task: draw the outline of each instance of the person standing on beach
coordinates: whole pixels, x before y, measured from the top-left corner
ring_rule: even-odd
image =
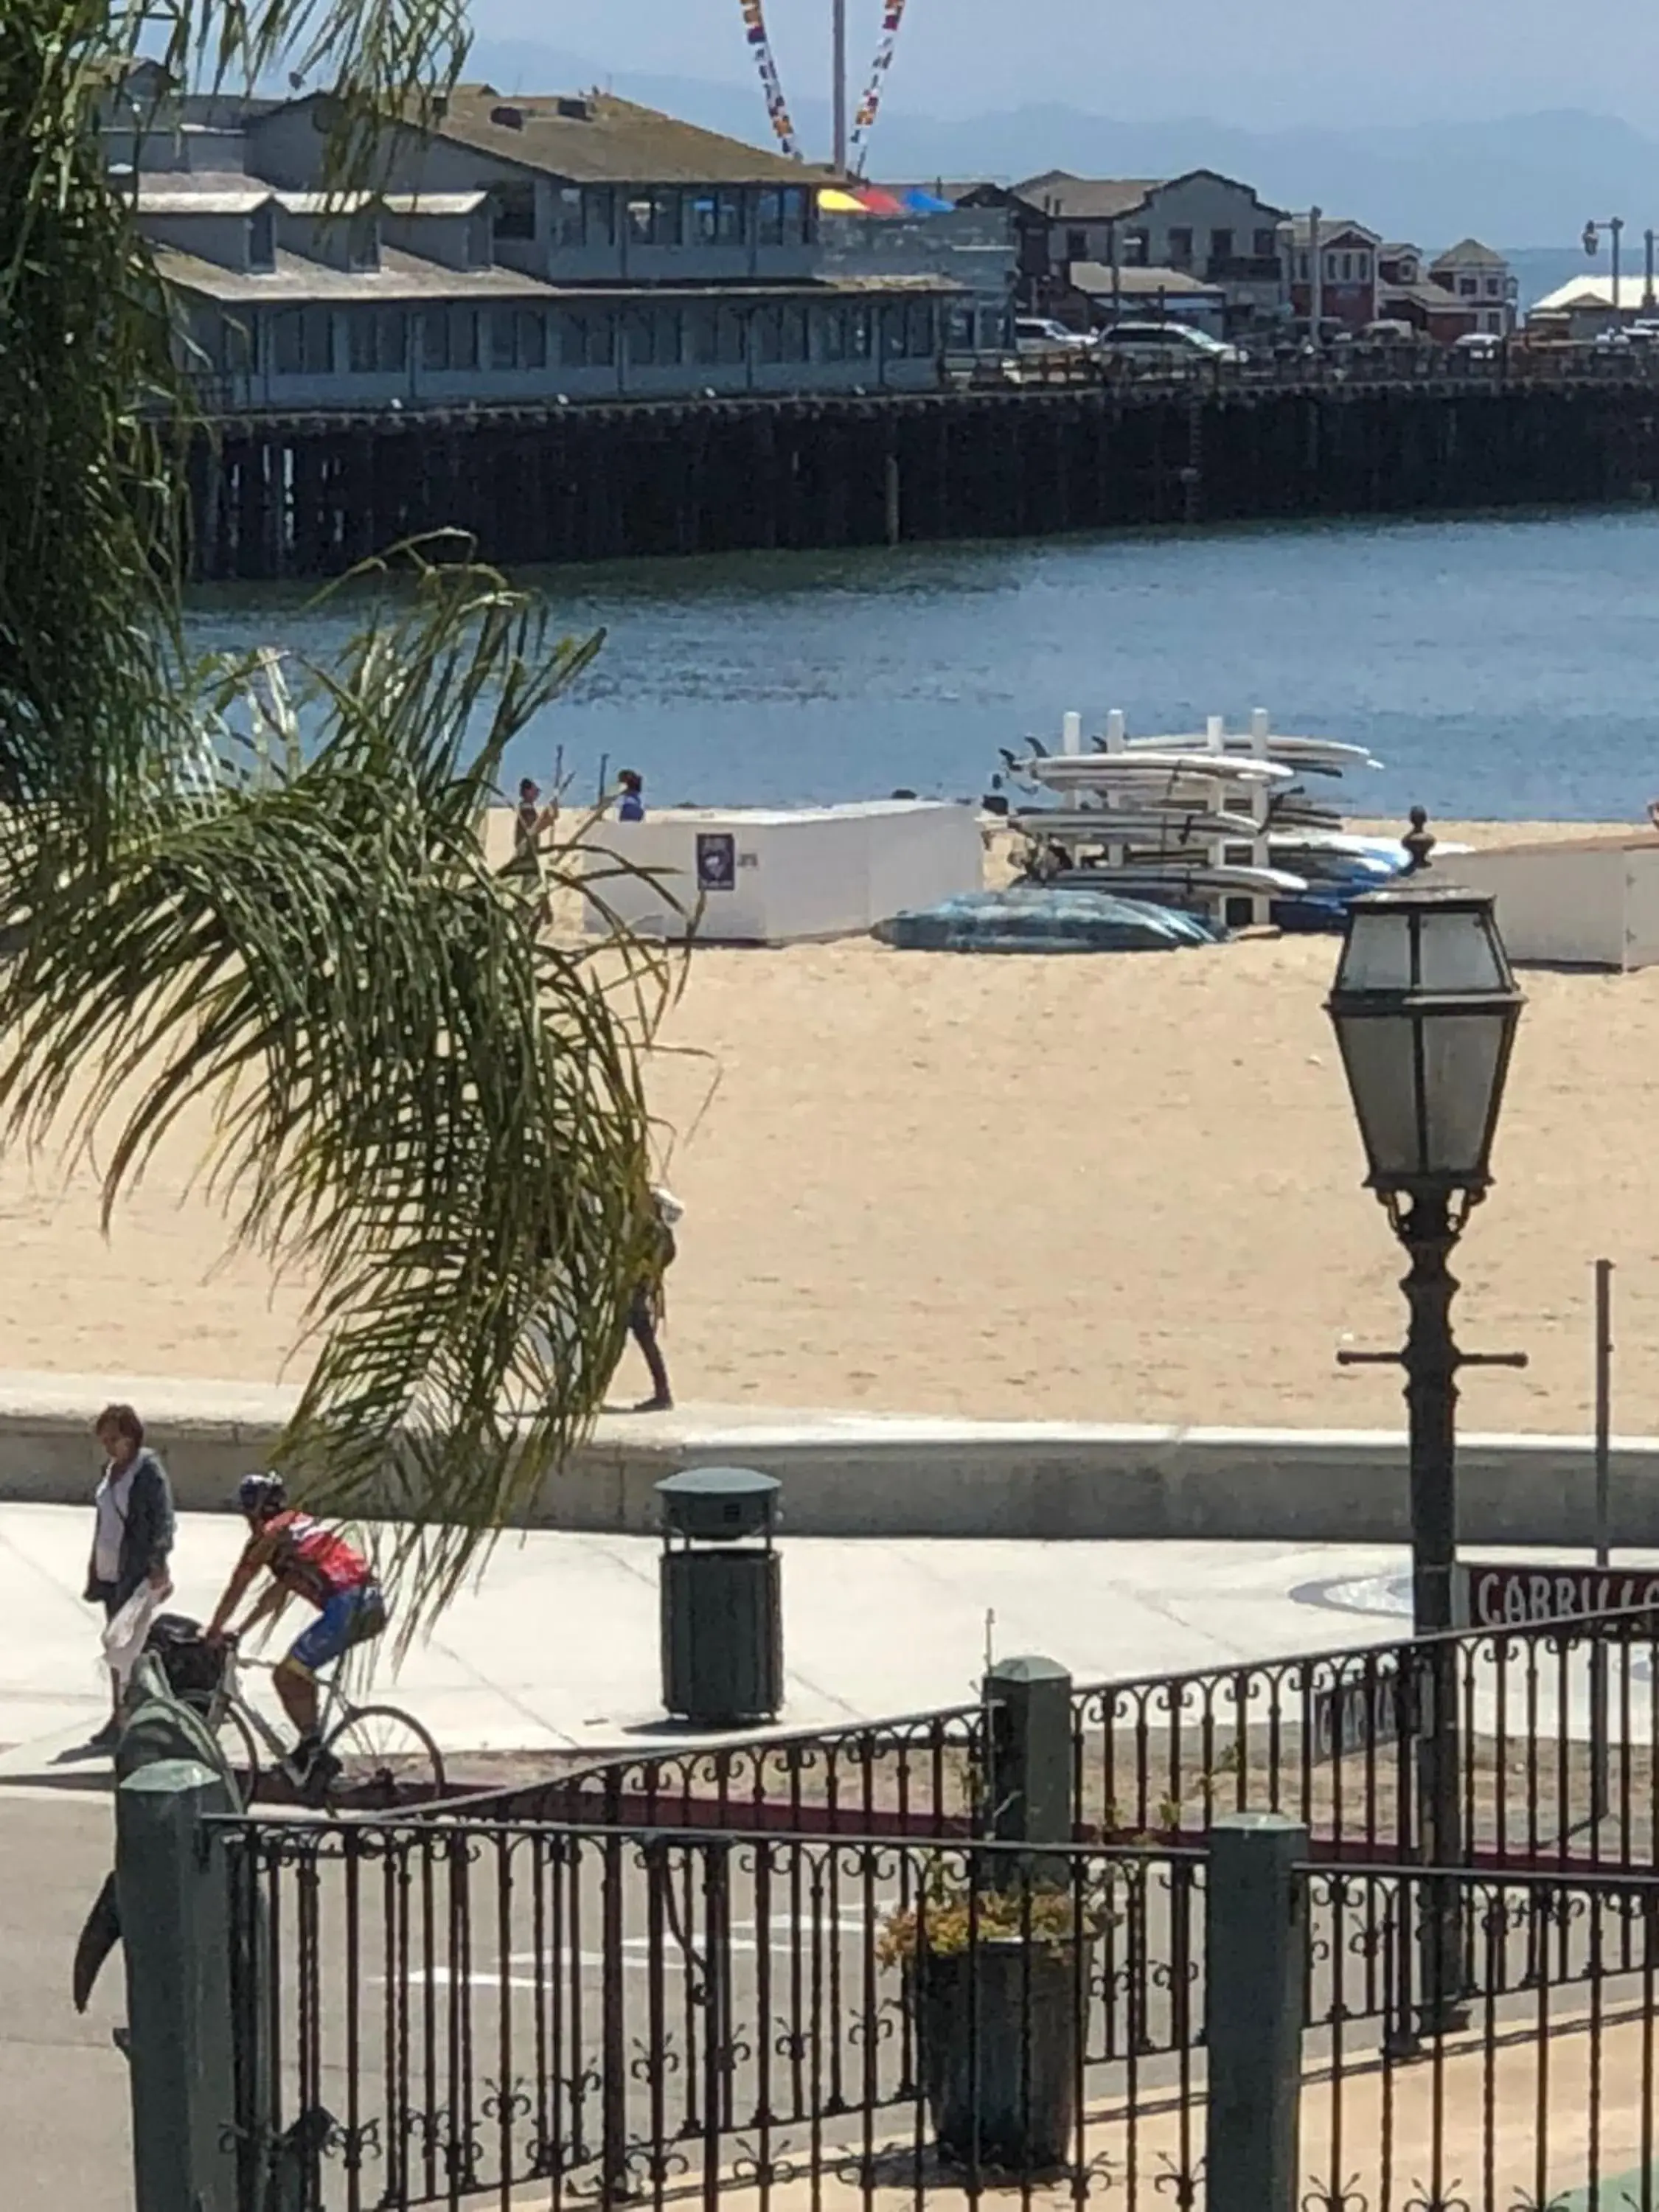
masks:
[[[171,1589],[169,1563],[175,1534],[174,1509],[169,1480],[158,1455],[146,1446],[143,1424],[131,1405],[118,1402],[107,1406],[96,1419],[94,1435],[106,1462],[94,1496],[95,1525],[85,1595],[88,1602],[102,1604],[107,1621],[115,1616],[146,1583],[161,1594]],[[119,1730],[118,1682],[112,1718],[90,1740],[99,1748],[112,1747]]]
[[[653,1386],[653,1396],[638,1403],[634,1410],[640,1413],[672,1411],[673,1402],[669,1376],[658,1336],[665,1316],[665,1274],[678,1254],[673,1225],[684,1217],[684,1206],[665,1186],[652,1186],[647,1244],[630,1300],[628,1327],[647,1364]]]
[[[642,777],[638,772],[629,769],[620,771],[618,781],[621,794],[617,816],[620,821],[641,822],[645,819]]]

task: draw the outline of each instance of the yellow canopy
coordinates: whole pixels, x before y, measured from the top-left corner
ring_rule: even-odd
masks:
[[[833,188],[820,189],[818,196],[818,204],[821,210],[839,213],[868,213],[867,210],[860,201],[849,193]]]

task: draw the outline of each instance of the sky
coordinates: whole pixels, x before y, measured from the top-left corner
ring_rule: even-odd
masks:
[[[1314,122],[1339,126],[1498,117],[1553,107],[1579,107],[1648,124],[1650,86],[1659,76],[1659,11],[1631,0],[1585,0],[1566,11],[1554,0],[1348,0],[1185,1],[1181,9],[1115,8],[1106,0],[909,0],[888,97],[941,117],[1056,100],[1104,115],[1161,117],[1211,114],[1258,129]],[[750,73],[737,0],[471,0],[471,18],[479,33],[535,42],[612,69],[739,81]],[[768,21],[790,96],[821,92],[828,76],[830,0],[768,0]],[[878,38],[883,0],[848,0],[854,76],[862,78]]]

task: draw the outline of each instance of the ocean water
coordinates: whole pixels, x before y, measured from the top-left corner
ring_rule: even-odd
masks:
[[[518,739],[508,770],[550,778],[559,752],[578,793],[596,787],[604,764],[640,769],[655,803],[788,804],[883,796],[897,787],[955,798],[981,793],[1005,747],[1036,732],[1057,743],[1061,714],[1075,707],[1092,731],[1116,705],[1137,733],[1194,730],[1213,712],[1237,726],[1263,705],[1278,727],[1369,744],[1385,768],[1339,788],[1349,811],[1398,815],[1416,802],[1440,817],[1634,818],[1659,791],[1659,512],[1644,510],[1108,536],[820,555],[770,554],[539,572],[520,579],[544,591],[570,632],[606,629],[606,647],[575,689]],[[191,617],[198,648],[270,643],[325,658],[362,617],[349,593],[319,605],[304,591],[231,588],[201,593]]]

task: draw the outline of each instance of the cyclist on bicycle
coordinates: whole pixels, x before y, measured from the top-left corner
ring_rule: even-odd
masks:
[[[274,1680],[283,1706],[299,1735],[292,1761],[299,1777],[305,1779],[318,1760],[321,1747],[316,1672],[353,1646],[380,1635],[386,1624],[386,1607],[368,1562],[343,1537],[304,1512],[289,1507],[283,1479],[276,1473],[255,1473],[241,1479],[236,1502],[250,1524],[251,1535],[205,1633],[210,1639],[224,1639],[245,1594],[262,1571],[269,1571],[273,1581],[237,1632],[243,1635],[279,1612],[291,1595],[316,1607],[318,1614],[274,1669]]]

